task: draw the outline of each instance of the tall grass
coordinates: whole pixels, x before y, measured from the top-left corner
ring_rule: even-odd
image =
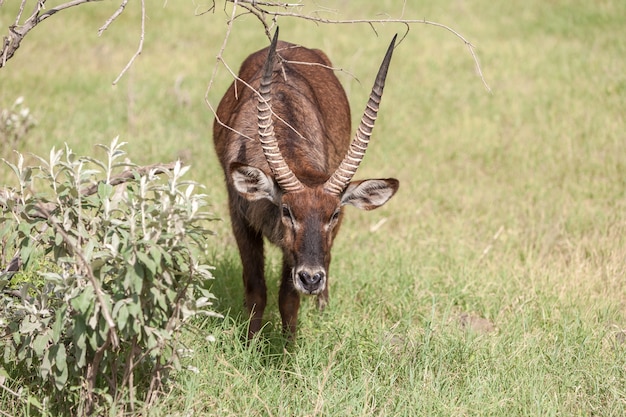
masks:
[[[82,153],[120,133],[134,161],[150,163],[184,157],[191,165],[196,180],[205,184],[223,221],[211,258],[217,267],[215,289],[224,321],[199,323],[201,329],[218,335],[214,344],[189,334],[192,372],[181,374],[154,413],[206,415],[351,415],[618,416],[626,414],[626,289],[626,40],[623,27],[626,3],[616,0],[601,1],[411,2],[391,1],[341,2],[337,18],[376,17],[378,13],[437,21],[453,27],[474,43],[492,95],[484,89],[465,45],[445,30],[416,24],[395,52],[373,141],[358,178],[396,176],[402,184],[399,193],[387,206],[369,213],[350,210],[335,245],[331,270],[331,305],[320,315],[309,300],[303,304],[297,345],[284,351],[277,305],[280,254],[268,249],[269,303],[263,335],[249,347],[242,343],[246,325],[238,257],[228,224],[221,173],[211,143],[212,114],[203,100],[225,29],[224,11],[193,17],[193,2],[172,2],[150,9],[145,50],[128,75],[114,88],[110,84],[137,47],[138,8],[135,4],[99,39],[95,31],[116,7],[115,2],[93,4],[50,19],[35,30],[0,75],[0,106],[7,107],[21,94],[39,123],[19,149],[36,153],[65,142]],[[405,30],[402,25],[377,25],[375,34],[368,25],[322,25],[281,18],[281,38],[323,49],[343,71],[339,75],[349,94],[354,118],[359,117],[380,59],[392,34]],[[254,17],[238,20],[224,58],[234,70],[246,55],[268,43]],[[232,78],[222,68],[207,99],[215,106]],[[0,7],[0,26],[7,27],[9,5]]]

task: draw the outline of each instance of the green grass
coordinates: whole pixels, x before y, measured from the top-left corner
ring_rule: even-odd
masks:
[[[220,222],[212,256],[217,278],[214,288],[224,321],[200,323],[201,331],[187,338],[195,353],[188,363],[199,371],[179,373],[170,393],[154,409],[153,414],[241,416],[333,415],[436,416],[620,416],[626,414],[626,288],[626,68],[625,3],[621,0],[470,2],[407,2],[404,18],[434,20],[451,26],[474,43],[492,95],[484,90],[466,46],[447,31],[415,24],[395,53],[374,137],[358,178],[395,176],[402,183],[398,194],[387,206],[370,213],[350,209],[334,248],[331,270],[331,305],[319,315],[310,299],[303,304],[296,346],[284,351],[276,298],[280,260],[277,250],[268,251],[269,300],[266,329],[251,347],[241,343],[245,328],[239,260],[228,223],[222,177],[211,143],[212,114],[203,100],[226,28],[221,3],[216,12],[196,17],[192,1],[150,5],[145,51],[117,87],[110,85],[137,47],[139,21],[138,5],[130,2],[127,12],[99,39],[95,32],[117,6],[116,2],[93,3],[50,18],[28,36],[15,57],[0,72],[0,108],[8,107],[21,94],[40,124],[20,144],[20,151],[44,154],[67,141],[77,153],[94,153],[94,146],[120,134],[133,161],[143,163],[166,162],[181,156],[192,165],[192,178],[206,185]],[[359,117],[377,67],[392,34],[404,30],[402,25],[376,25],[378,36],[366,25],[332,26],[280,18],[281,37],[325,50],[334,63],[359,79],[340,73],[351,100],[354,120]],[[238,20],[224,58],[234,70],[251,51],[268,44],[254,18]],[[402,1],[346,2],[333,18],[400,16]],[[215,106],[231,80],[222,67],[208,98]],[[0,28],[10,23],[9,5],[0,7]],[[210,332],[217,338],[213,344],[203,339]],[[10,149],[1,149],[2,157],[11,158]]]

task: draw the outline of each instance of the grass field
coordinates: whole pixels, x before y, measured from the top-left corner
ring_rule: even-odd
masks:
[[[153,410],[153,415],[244,416],[626,416],[626,54],[626,1],[612,0],[410,2],[374,1],[316,2],[302,11],[336,19],[399,17],[430,20],[449,25],[475,44],[490,94],[482,84],[469,51],[456,36],[438,27],[415,24],[396,50],[371,148],[356,177],[397,177],[401,190],[386,206],[371,213],[349,210],[333,251],[330,306],[320,315],[311,299],[303,303],[296,346],[284,351],[277,305],[280,253],[268,250],[269,302],[263,334],[251,347],[241,342],[246,330],[240,265],[228,222],[223,177],[210,140],[213,116],[204,99],[225,32],[229,8],[194,17],[195,1],[149,3],[144,52],[116,87],[111,84],[138,46],[140,21],[139,2],[134,2],[100,39],[96,32],[120,2],[90,3],[50,18],[30,33],[14,58],[0,72],[0,108],[8,107],[21,95],[39,124],[19,145],[19,151],[43,154],[67,142],[79,155],[95,153],[94,145],[120,135],[132,160],[138,163],[168,162],[180,157],[192,166],[190,177],[206,185],[215,213],[225,220],[213,225],[218,233],[211,257],[216,277],[213,289],[223,320],[200,323],[203,333],[215,335],[216,342],[205,342],[203,334],[190,334],[188,343],[195,353],[188,364],[198,370],[179,374],[170,392]],[[323,49],[336,65],[351,102],[354,120],[359,118],[379,62],[393,33],[404,31],[404,24],[375,25],[377,34],[367,25],[319,25],[301,20],[280,18],[281,38]],[[254,17],[237,19],[223,59],[234,69],[251,52],[269,43]],[[216,106],[232,78],[222,66],[206,99]],[[11,24],[15,3],[0,5],[0,29]],[[1,157],[12,158],[10,149],[2,148]],[[211,2],[203,1],[196,7],[204,11]]]

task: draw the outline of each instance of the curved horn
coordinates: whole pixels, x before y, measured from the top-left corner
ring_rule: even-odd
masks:
[[[271,89],[272,77],[279,29],[277,28],[270,46],[267,59],[265,63],[259,89],[259,95],[257,107],[258,115],[258,131],[260,140],[265,157],[274,175],[276,181],[285,193],[289,192],[298,191],[304,187],[288,166],[279,149],[277,140],[274,134],[272,117],[272,113],[270,105],[271,99]]]
[[[390,44],[380,67],[366,107],[364,113],[353,140],[345,157],[337,169],[324,185],[324,189],[332,194],[339,195],[344,191],[356,172],[365,154],[372,132],[377,115],[384,87],[386,77],[396,40],[397,35],[395,35]]]

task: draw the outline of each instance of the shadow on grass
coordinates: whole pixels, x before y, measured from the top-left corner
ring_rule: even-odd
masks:
[[[238,257],[227,254],[226,255],[214,258],[215,260],[211,262],[215,268],[213,272],[215,279],[207,283],[209,290],[216,296],[215,307],[219,313],[224,314],[245,315],[243,282],[241,277],[242,275],[242,267]]]

